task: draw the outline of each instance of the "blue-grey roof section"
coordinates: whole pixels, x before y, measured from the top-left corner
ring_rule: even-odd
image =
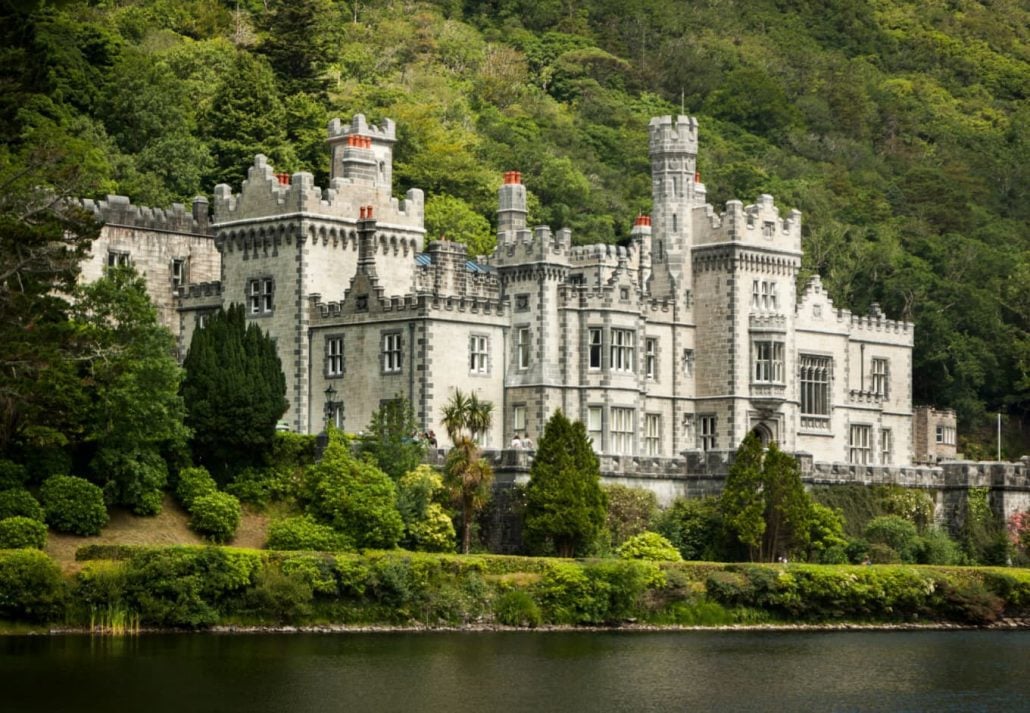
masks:
[[[486,274],[494,272],[495,268],[493,266],[481,264],[471,260],[466,260],[466,268],[468,272]],[[415,261],[418,266],[429,266],[431,262],[430,254],[424,252],[415,254]]]

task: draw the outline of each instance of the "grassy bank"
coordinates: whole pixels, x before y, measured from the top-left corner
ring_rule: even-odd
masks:
[[[896,565],[856,566],[665,563],[613,560],[577,561],[527,557],[438,555],[397,551],[363,553],[273,552],[224,547],[145,547],[96,545],[79,549],[80,570],[67,575],[42,551],[22,550],[0,551],[0,617],[14,627],[71,627],[126,634],[142,628],[206,629],[215,626],[273,626],[364,625],[436,627],[505,625],[523,627],[639,624],[705,626],[790,623],[830,624],[848,622],[894,624],[930,622],[985,625],[1003,618],[1022,618],[1030,614],[1030,570],[1002,568],[953,568]]]

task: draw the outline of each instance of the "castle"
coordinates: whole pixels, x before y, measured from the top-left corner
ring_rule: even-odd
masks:
[[[653,213],[636,218],[629,246],[573,246],[570,231],[528,226],[526,189],[517,171],[504,174],[497,211],[497,248],[489,257],[469,256],[461,243],[425,240],[422,191],[413,188],[399,201],[392,193],[392,152],[397,129],[390,119],[375,127],[361,115],[329,124],[330,177],[328,188],[316,187],[311,173],[277,174],[264,156],[257,156],[238,194],[225,184],[215,187],[213,206],[203,199],[165,211],[136,208],[120,197],[85,204],[107,224],[82,275],[94,279],[106,266],[132,261],[145,276],[163,320],[176,333],[183,355],[194,332],[216,308],[242,302],[250,318],[275,337],[287,382],[287,423],[292,430],[317,434],[329,420],[348,431],[361,431],[386,398],[405,397],[424,428],[442,435],[441,410],[455,389],[474,392],[494,405],[494,423],[483,445],[503,449],[515,433],[538,436],[556,408],[585,424],[599,454],[665,458],[734,450],[749,431],[818,462],[907,466],[914,454],[911,390],[913,326],[886,317],[876,305],[863,316],[834,305],[815,276],[797,295],[796,281],[801,259],[801,215],[796,209],[783,216],[767,194],[750,206],[731,200],[720,213],[709,204],[696,165],[699,126],[693,117],[653,118],[649,126]]]

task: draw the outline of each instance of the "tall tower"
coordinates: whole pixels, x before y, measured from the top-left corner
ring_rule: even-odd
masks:
[[[679,115],[652,118],[649,125],[649,153],[651,162],[653,205],[652,209],[654,282],[650,291],[656,296],[672,296],[682,298],[685,290],[690,288],[690,249],[692,245],[692,209],[696,203],[695,188],[696,164],[698,141],[698,125],[695,118]]]

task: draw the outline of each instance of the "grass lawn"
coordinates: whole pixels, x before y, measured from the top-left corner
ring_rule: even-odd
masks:
[[[93,544],[160,545],[204,544],[205,540],[188,528],[189,515],[170,495],[166,494],[160,514],[150,517],[141,517],[119,508],[110,510],[110,521],[98,536],[79,536],[49,531],[46,553],[56,561],[66,573],[74,573],[81,565],[75,561],[75,552],[82,546]],[[264,545],[269,517],[267,513],[256,512],[244,505],[240,527],[231,545],[248,548],[260,548]]]

